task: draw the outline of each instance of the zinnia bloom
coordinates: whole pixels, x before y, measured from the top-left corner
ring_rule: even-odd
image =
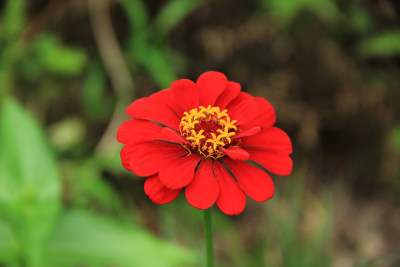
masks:
[[[262,202],[271,198],[274,193],[273,181],[267,172],[249,163],[249,161],[256,162],[271,173],[282,175],[287,175],[291,173],[293,163],[289,156],[292,152],[292,146],[289,137],[280,128],[272,127],[276,119],[275,111],[268,101],[241,91],[241,86],[237,83],[227,80],[224,74],[210,71],[201,75],[195,83],[190,80],[184,79],[173,82],[169,88],[158,92],[148,97],[138,99],[129,106],[125,112],[133,118],[123,123],[119,129],[117,139],[120,143],[125,144],[121,151],[122,164],[128,170],[133,171],[136,175],[146,177],[144,188],[145,192],[154,203],[163,204],[173,201],[184,188],[186,199],[194,207],[205,210],[216,203],[222,212],[232,215],[242,213],[246,203],[246,195],[255,200]]]

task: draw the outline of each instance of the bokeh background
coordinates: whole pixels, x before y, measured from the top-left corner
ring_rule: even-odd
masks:
[[[217,266],[276,266],[299,267],[321,266],[400,267],[400,3],[396,0],[255,0],[248,1],[212,0],[145,0],[1,0],[0,5],[0,266],[14,267],[101,266],[202,266],[204,259],[202,212],[191,207],[182,196],[168,205],[156,206],[143,193],[143,179],[123,169],[119,157],[121,146],[115,139],[118,127],[127,117],[123,111],[133,101],[168,87],[171,82],[180,78],[196,79],[204,71],[218,70],[242,85],[242,90],[269,100],[277,111],[277,125],[288,133],[293,143],[294,172],[288,177],[273,176],[276,187],[275,197],[265,204],[249,200],[244,212],[238,216],[228,216],[213,208],[214,237]]]

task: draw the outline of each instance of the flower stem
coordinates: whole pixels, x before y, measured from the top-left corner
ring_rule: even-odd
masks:
[[[207,265],[205,266],[209,267],[213,267],[214,265],[213,246],[213,236],[212,232],[211,213],[211,209],[208,209],[204,210],[204,230],[206,246]]]

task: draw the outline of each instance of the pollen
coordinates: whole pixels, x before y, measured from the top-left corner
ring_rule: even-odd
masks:
[[[231,120],[226,109],[221,111],[219,107],[211,107],[210,105],[207,107],[201,106],[184,113],[180,123],[180,134],[190,142],[190,147],[188,144],[186,147],[190,153],[198,152],[203,156],[207,158],[217,159],[225,155],[220,149],[231,145],[232,141],[231,137],[235,136],[237,129],[236,120]]]

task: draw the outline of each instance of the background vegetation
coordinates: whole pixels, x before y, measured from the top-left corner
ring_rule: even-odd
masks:
[[[294,173],[287,177],[274,176],[277,195],[268,203],[257,203],[249,199],[243,215],[229,217],[214,209],[215,244],[218,266],[286,266],[290,267],[329,266],[400,266],[400,198],[400,2],[396,0],[256,0],[246,1],[210,0],[172,0],[166,1],[112,0],[2,0],[0,4],[0,266],[198,266],[203,259],[202,213],[188,205],[183,195],[169,205],[157,206],[149,201],[143,191],[143,180],[124,170],[119,159],[120,146],[115,139],[118,126],[127,118],[123,110],[136,98],[146,96],[166,87],[174,80],[180,78],[194,79],[207,70],[223,71],[231,80],[241,83],[243,90],[268,99],[277,110],[277,125],[290,134],[294,145]]]

